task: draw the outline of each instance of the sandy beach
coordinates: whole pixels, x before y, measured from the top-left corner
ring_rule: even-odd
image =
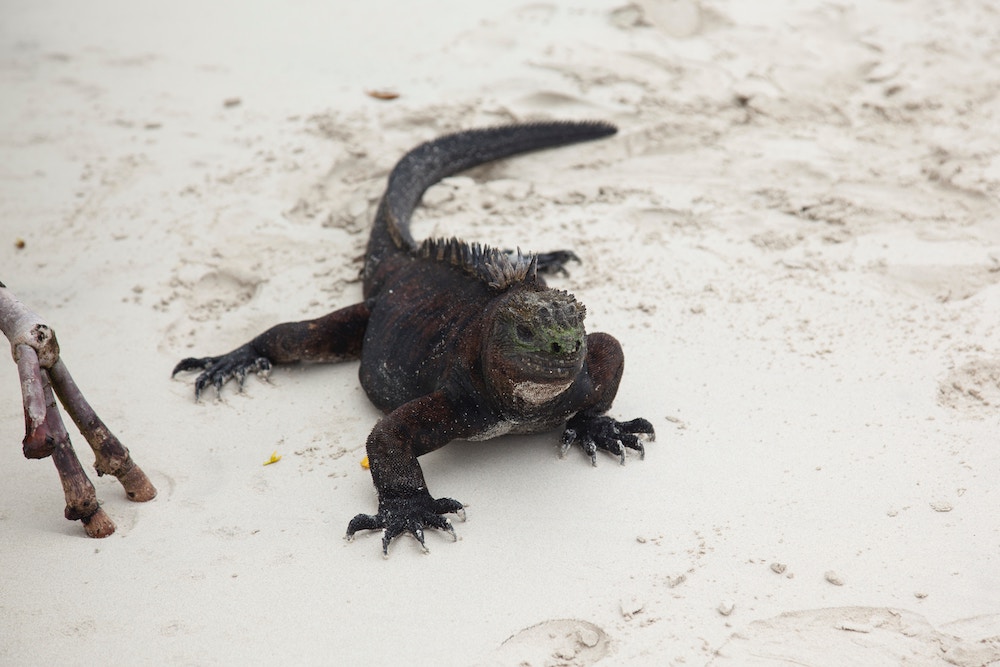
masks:
[[[0,17],[0,279],[53,326],[76,382],[160,491],[151,503],[130,503],[114,479],[91,477],[117,532],[97,541],[62,516],[64,497],[52,463],[22,458],[23,416],[15,365],[0,361],[0,664],[224,665],[247,664],[386,665],[1000,665],[1000,9],[991,0],[874,2],[678,0],[547,2],[190,2],[3,0]],[[648,418],[658,431],[644,459],[558,455],[558,433],[453,443],[421,459],[430,491],[467,502],[468,521],[455,523],[459,539],[429,532],[426,555],[405,535],[382,557],[379,534],[342,539],[351,516],[377,508],[370,473],[360,466],[367,435],[380,416],[359,386],[357,363],[287,367],[195,403],[192,375],[169,377],[180,358],[225,353],[275,323],[316,317],[362,299],[358,273],[374,209],[395,160],[420,142],[460,129],[539,119],[600,119],[620,127],[614,138],[509,159],[450,178],[428,191],[414,225],[415,237],[452,236],[530,252],[572,248],[582,261],[549,282],[587,304],[587,330],[614,334],[625,350],[627,368],[611,415]],[[72,427],[74,444],[89,471],[93,455]]]

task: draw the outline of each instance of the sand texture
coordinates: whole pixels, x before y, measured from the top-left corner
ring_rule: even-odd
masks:
[[[51,462],[22,459],[23,420],[15,364],[0,361],[0,665],[178,665],[283,664],[425,665],[1000,665],[1000,10],[994,0],[830,2],[644,0],[637,2],[280,2],[268,0],[152,3],[6,0],[0,14],[0,279],[54,327],[77,384],[160,490],[151,503],[129,503],[114,479],[91,477],[118,532],[98,541],[62,517],[63,493]],[[377,507],[370,475],[359,464],[377,413],[358,385],[356,363],[287,368],[195,404],[191,376],[169,378],[179,358],[227,352],[274,323],[315,317],[360,300],[359,259],[388,170],[409,147],[449,131],[516,120],[607,119],[621,128],[611,139],[512,159],[448,179],[428,192],[414,226],[414,236],[445,235],[527,250],[573,249],[583,260],[550,284],[571,291],[588,307],[588,330],[612,332],[626,349],[626,371],[612,415],[650,418],[659,433],[643,461],[602,456],[595,469],[578,449],[559,459],[557,433],[450,445],[421,460],[431,491],[468,503],[457,542],[433,532],[425,556],[414,539],[399,538],[384,561],[378,534],[342,539],[349,518]],[[88,470],[93,456],[70,428]]]

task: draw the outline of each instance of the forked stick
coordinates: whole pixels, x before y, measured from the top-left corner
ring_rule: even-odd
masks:
[[[11,344],[21,383],[26,433],[23,443],[23,452],[26,458],[52,457],[62,482],[66,500],[65,517],[70,520],[81,520],[90,537],[106,537],[114,532],[115,524],[100,507],[94,488],[73,449],[55,400],[56,395],[95,453],[97,475],[111,474],[117,477],[131,500],[143,503],[155,497],[156,491],[148,478],[131,458],[129,452],[100,419],[81,393],[59,355],[59,347],[54,332],[0,282],[0,328]]]

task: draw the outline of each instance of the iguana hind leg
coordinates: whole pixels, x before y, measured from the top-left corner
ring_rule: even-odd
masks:
[[[223,355],[198,358],[185,358],[174,367],[172,375],[187,371],[202,370],[195,382],[195,396],[197,401],[205,389],[213,385],[219,394],[226,383],[235,378],[241,391],[247,374],[253,372],[265,377],[274,365],[301,362],[330,362],[357,358],[360,354],[365,332],[371,309],[367,303],[360,303],[333,312],[316,319],[275,325],[249,342]]]
[[[537,272],[549,275],[560,275],[567,276],[570,274],[564,266],[571,261],[581,263],[580,259],[572,250],[560,250],[536,254]]]

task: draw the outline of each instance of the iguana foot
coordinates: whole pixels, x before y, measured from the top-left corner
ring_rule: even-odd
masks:
[[[179,362],[172,372],[172,376],[184,371],[202,370],[195,383],[195,397],[198,401],[203,391],[210,385],[214,386],[219,395],[224,384],[235,377],[242,392],[248,372],[254,372],[265,378],[272,366],[270,360],[254,351],[248,343],[224,355],[214,357],[194,358],[186,358]]]
[[[596,451],[600,449],[619,456],[621,464],[625,464],[627,448],[639,451],[640,458],[644,458],[644,444],[637,434],[648,435],[650,440],[655,439],[655,433],[652,425],[647,419],[638,418],[623,423],[606,416],[595,416],[578,414],[568,421],[561,440],[561,455],[564,455],[571,445],[578,442],[585,453],[591,457],[593,465],[597,464]]]
[[[573,251],[568,250],[562,250],[536,254],[537,272],[549,275],[555,275],[560,274],[564,276],[570,275],[564,266],[570,261],[578,263],[582,261]]]
[[[345,538],[351,541],[358,530],[383,530],[382,544],[383,554],[387,557],[390,541],[404,532],[409,532],[417,539],[425,552],[429,551],[425,545],[424,528],[431,527],[449,532],[453,538],[458,540],[451,522],[442,515],[449,513],[457,513],[464,521],[465,513],[462,503],[449,498],[434,499],[428,493],[403,498],[383,499],[379,501],[379,512],[375,515],[358,514],[350,521]]]

